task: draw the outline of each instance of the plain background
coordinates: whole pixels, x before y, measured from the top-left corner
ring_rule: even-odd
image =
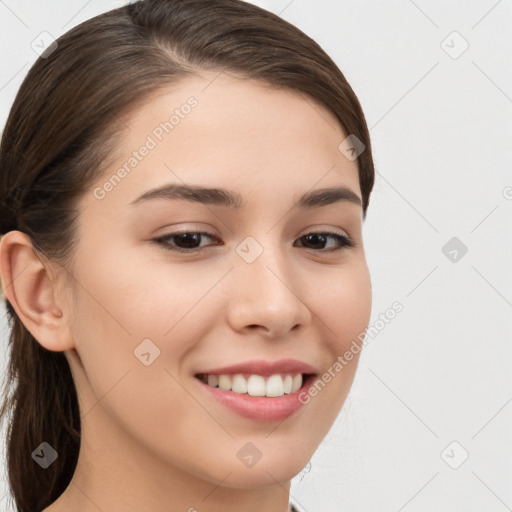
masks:
[[[364,232],[374,294],[371,325],[397,300],[404,310],[367,342],[354,384],[338,420],[312,459],[310,470],[293,479],[292,499],[307,512],[373,511],[500,512],[512,508],[512,382],[509,369],[512,363],[512,153],[512,38],[512,4],[510,0],[461,1],[423,0],[363,1],[307,0],[254,1],[280,15],[313,37],[335,60],[361,100],[371,134],[377,175]],[[30,44],[44,30],[57,37],[79,23],[99,13],[123,5],[125,1],[63,0],[49,2],[5,0],[0,2],[0,115],[3,126],[20,83],[37,57]],[[1,322],[1,363],[5,365],[6,321]],[[5,510],[5,490],[0,487],[0,510]]]

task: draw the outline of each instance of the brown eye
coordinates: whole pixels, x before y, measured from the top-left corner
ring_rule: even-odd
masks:
[[[338,233],[328,232],[312,232],[314,233],[309,233],[301,237],[299,240],[304,240],[306,245],[310,248],[327,252],[337,251],[347,247],[353,247],[355,244],[346,236]],[[338,243],[338,247],[331,248],[326,250],[324,246],[329,239],[334,240]]]
[[[193,253],[198,252],[207,245],[201,245],[201,242],[204,237],[213,240],[219,241],[214,235],[204,232],[184,231],[185,232],[170,233],[152,240],[154,242],[168,250],[185,253]],[[338,233],[328,232],[312,232],[301,237],[297,240],[301,241],[301,246],[316,250],[319,252],[333,252],[341,250],[348,247],[354,247],[355,245],[349,237]],[[327,249],[324,247],[329,240],[334,240],[339,246]],[[220,243],[209,245],[221,245]]]
[[[155,239],[153,241],[167,249],[173,251],[189,253],[198,252],[201,248],[200,243],[203,237],[206,237],[212,239],[216,239],[214,236],[206,232],[199,232],[187,231],[183,232],[171,233]],[[171,242],[174,238],[175,242]]]

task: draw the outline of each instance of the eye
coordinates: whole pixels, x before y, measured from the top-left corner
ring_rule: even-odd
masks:
[[[216,238],[209,233],[205,232],[182,231],[184,232],[171,233],[155,239],[152,241],[158,244],[169,250],[178,252],[189,253],[197,252],[201,248],[196,246],[198,242],[200,242],[202,237],[206,237],[212,239]],[[177,239],[173,245],[168,241],[173,239]]]
[[[348,236],[333,232],[313,232],[302,236],[297,240],[306,240],[306,243],[317,247],[310,247],[317,250],[319,245],[325,245],[329,239],[334,240],[339,246],[327,250],[326,251],[324,247],[320,248],[324,252],[332,252],[339,251],[347,247],[354,247],[355,244]]]
[[[205,232],[183,231],[169,234],[153,239],[152,241],[168,250],[185,253],[195,253],[200,251],[202,239],[206,238],[219,241],[215,236],[209,233]],[[319,252],[332,252],[339,251],[348,247],[353,247],[356,245],[348,236],[333,232],[312,232],[302,236],[298,239],[302,244],[306,243]],[[333,240],[338,246],[327,250],[323,247],[328,240]],[[213,245],[221,245],[219,242]]]

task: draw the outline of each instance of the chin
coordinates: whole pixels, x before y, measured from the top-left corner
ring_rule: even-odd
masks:
[[[278,460],[274,457],[266,462],[261,459],[251,467],[246,467],[241,464],[232,467],[230,476],[223,481],[223,486],[238,489],[255,489],[270,486],[289,481],[303,470],[309,461],[311,457],[298,460],[291,460],[287,454],[283,453],[282,458]]]

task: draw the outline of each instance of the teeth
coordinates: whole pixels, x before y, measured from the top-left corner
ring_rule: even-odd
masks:
[[[269,377],[266,383],[266,396],[271,397],[276,397],[284,395],[284,385],[283,378],[279,375],[273,375]]]
[[[265,380],[262,376],[256,375],[251,375],[247,382],[247,393],[252,396],[265,396],[266,392]]]
[[[231,379],[228,375],[219,375],[218,382],[219,388],[223,390],[227,391],[231,390],[232,386]]]
[[[284,380],[284,393],[288,394],[291,393],[292,390],[293,378],[291,375],[286,375],[285,379]]]
[[[292,392],[296,392],[302,385],[302,376],[300,373],[293,378],[292,388]]]
[[[303,381],[302,374],[275,374],[266,378],[259,375],[249,375],[248,378],[241,374],[230,375],[223,374],[219,375],[202,375],[202,381],[213,387],[218,387],[225,391],[232,391],[239,394],[248,394],[255,397],[259,396],[278,397],[295,392],[301,388]]]
[[[247,393],[248,389],[248,384],[245,378],[241,375],[238,374],[233,376],[232,386],[231,390],[234,392],[242,394]]]

